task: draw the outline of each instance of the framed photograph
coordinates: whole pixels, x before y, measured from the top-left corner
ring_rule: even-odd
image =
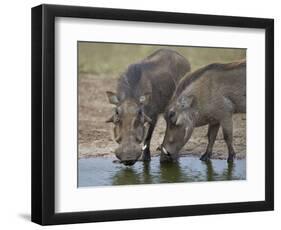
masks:
[[[270,19],[144,11],[119,9],[51,5],[40,5],[32,9],[32,221],[42,225],[170,217],[273,210],[274,206],[274,20]]]

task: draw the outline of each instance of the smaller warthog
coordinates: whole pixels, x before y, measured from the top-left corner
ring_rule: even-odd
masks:
[[[233,124],[232,117],[234,113],[246,113],[246,60],[241,61],[225,64],[220,64],[216,63],[208,65],[196,71],[185,76],[180,82],[170,103],[165,112],[164,116],[167,123],[167,127],[161,150],[161,161],[173,161],[177,159],[180,150],[190,138],[194,128],[208,124],[208,145],[205,153],[201,156],[201,160],[206,161],[210,159],[214,143],[220,126],[222,127],[224,138],[228,148],[228,162],[232,162],[235,156],[235,152],[233,148]]]
[[[132,165],[142,156],[142,160],[146,161],[150,161],[150,142],[157,120],[159,114],[163,113],[174,92],[176,85],[186,72],[190,71],[190,64],[185,58],[175,51],[166,49],[160,49],[138,63],[131,64],[121,76],[118,81],[116,92],[106,92],[110,103],[115,105],[114,112],[107,122],[114,122],[114,140],[120,144],[115,151],[116,156],[124,165]]]

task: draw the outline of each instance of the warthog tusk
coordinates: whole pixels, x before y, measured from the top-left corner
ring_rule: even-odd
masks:
[[[145,144],[142,148],[143,152],[147,147],[147,144]]]
[[[169,154],[165,148],[165,147],[162,146],[162,150],[165,155],[169,155]]]

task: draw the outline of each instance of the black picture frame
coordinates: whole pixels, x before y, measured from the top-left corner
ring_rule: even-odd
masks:
[[[54,5],[40,5],[32,8],[32,203],[31,207],[32,221],[42,225],[64,224],[90,222],[124,220],[150,218],[156,218],[199,215],[246,212],[274,210],[274,204],[274,20],[270,19],[193,14],[116,9]],[[265,29],[265,79],[266,105],[265,152],[265,201],[195,205],[148,208],[128,209],[63,213],[55,213],[55,64],[55,49],[54,44],[55,30],[55,17],[62,17],[132,21],[162,23],[185,24],[219,26]]]

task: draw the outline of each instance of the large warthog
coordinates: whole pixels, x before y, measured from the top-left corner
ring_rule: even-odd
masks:
[[[194,128],[199,126],[208,125],[208,145],[205,153],[201,156],[201,160],[206,161],[210,159],[214,143],[220,126],[222,127],[224,138],[228,148],[228,162],[232,162],[235,156],[235,152],[233,148],[233,124],[232,117],[234,113],[246,113],[246,60],[241,61],[225,64],[218,64],[216,63],[208,65],[192,73],[186,75],[180,82],[165,112],[164,116],[167,123],[167,127],[161,150],[161,161],[173,161],[177,159],[180,150],[190,138]]]
[[[163,113],[174,92],[176,85],[186,72],[190,71],[190,63],[182,56],[174,51],[166,49],[160,49],[155,52],[140,62],[130,65],[126,71],[121,76],[117,85],[117,93],[107,92],[109,102],[115,105],[114,114],[106,122],[114,122],[114,139],[120,145],[115,151],[116,156],[124,165],[132,165],[142,156],[142,160],[146,161],[150,161],[150,142],[155,125],[159,114]]]

